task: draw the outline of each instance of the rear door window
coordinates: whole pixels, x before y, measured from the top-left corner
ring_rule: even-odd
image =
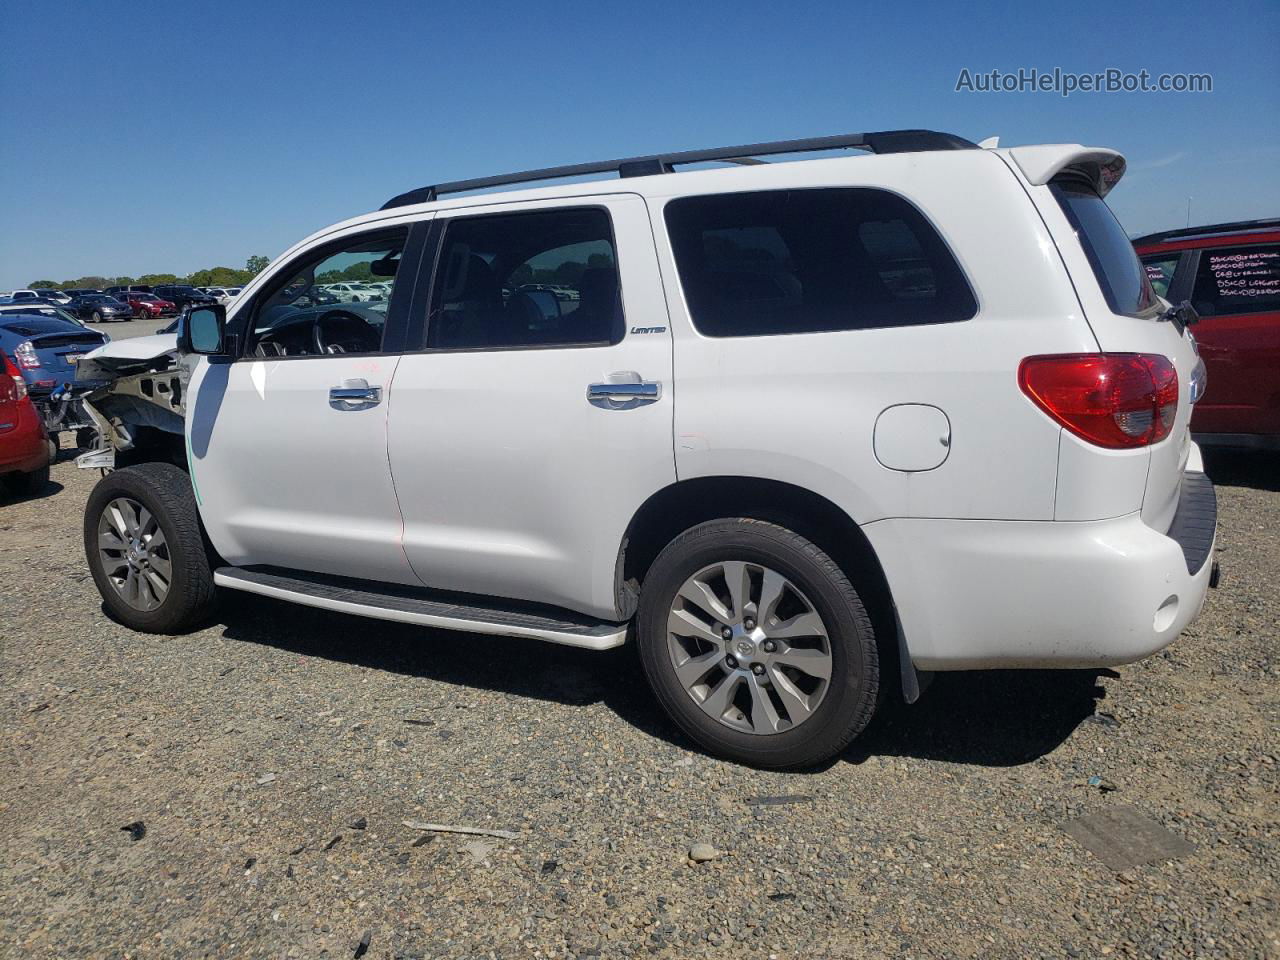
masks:
[[[1103,199],[1089,183],[1076,180],[1052,181],[1050,187],[1077,235],[1112,313],[1135,316],[1145,314],[1158,303],[1155,292],[1129,238]]]
[[[1193,305],[1202,316],[1248,314],[1280,311],[1280,244],[1208,248],[1201,251],[1192,294]]]
[[[685,298],[695,327],[704,335],[714,337],[762,336],[839,331],[968,320],[977,312],[976,298],[952,254],[931,224],[907,200],[884,191],[861,187],[707,195],[676,199],[666,206],[665,217]]]
[[[1153,290],[1158,296],[1167,298],[1169,286],[1172,282],[1180,257],[1180,253],[1173,253],[1169,255],[1162,255],[1143,258],[1142,262],[1148,280]]]

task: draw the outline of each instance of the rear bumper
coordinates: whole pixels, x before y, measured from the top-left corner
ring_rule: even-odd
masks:
[[[1047,522],[896,519],[876,522],[863,528],[881,560],[897,607],[912,662],[922,670],[1109,666],[1139,660],[1167,646],[1198,615],[1210,585],[1216,533],[1216,500],[1211,483],[1201,473],[1187,473],[1177,514],[1168,536],[1146,526],[1138,513],[1094,522]]]

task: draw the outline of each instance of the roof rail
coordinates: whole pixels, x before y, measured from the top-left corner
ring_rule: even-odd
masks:
[[[976,149],[976,144],[955,135],[927,130],[898,130],[780,141],[643,156],[538,169],[516,173],[456,181],[421,187],[396,196],[383,205],[383,209],[433,201],[443,194],[464,192],[514,184],[604,173],[616,173],[620,178],[672,173],[676,165],[713,161],[748,163],[761,162],[754,158],[770,155],[854,148],[878,154],[963,149]]]
[[[1222,223],[1177,229],[1149,234],[1134,238],[1133,244],[1147,244],[1198,237],[1243,232],[1280,229],[1280,218],[1272,218]]]

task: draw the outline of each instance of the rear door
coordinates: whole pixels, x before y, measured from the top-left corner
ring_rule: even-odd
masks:
[[[1280,435],[1280,242],[1241,244],[1238,240],[1201,248],[1191,266],[1195,269],[1190,298],[1201,318],[1194,332],[1208,370],[1208,387],[1198,407],[1191,427],[1197,432],[1221,434]]]
[[[485,205],[483,214],[468,209],[439,213],[440,249],[413,309],[427,320],[423,348],[402,358],[391,393],[389,434],[392,471],[404,516],[404,550],[418,577],[429,587],[554,604],[605,618],[616,618],[614,564],[630,518],[652,493],[675,480],[672,441],[671,341],[650,223],[643,200],[632,194],[538,203]]]

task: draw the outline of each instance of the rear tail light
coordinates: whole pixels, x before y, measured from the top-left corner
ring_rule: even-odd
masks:
[[[19,367],[23,369],[35,369],[41,366],[40,360],[31,341],[25,341],[16,347],[14,353],[15,359]]]
[[[26,382],[21,376],[11,375],[11,379],[14,385],[10,399],[20,401],[26,398],[28,394],[28,390]]]
[[[1071,432],[1092,444],[1111,449],[1135,448],[1155,443],[1170,435],[1178,411],[1178,377],[1171,361],[1160,355],[1098,353],[1028,357],[1020,363],[1018,378],[1021,389],[1037,406]]]

